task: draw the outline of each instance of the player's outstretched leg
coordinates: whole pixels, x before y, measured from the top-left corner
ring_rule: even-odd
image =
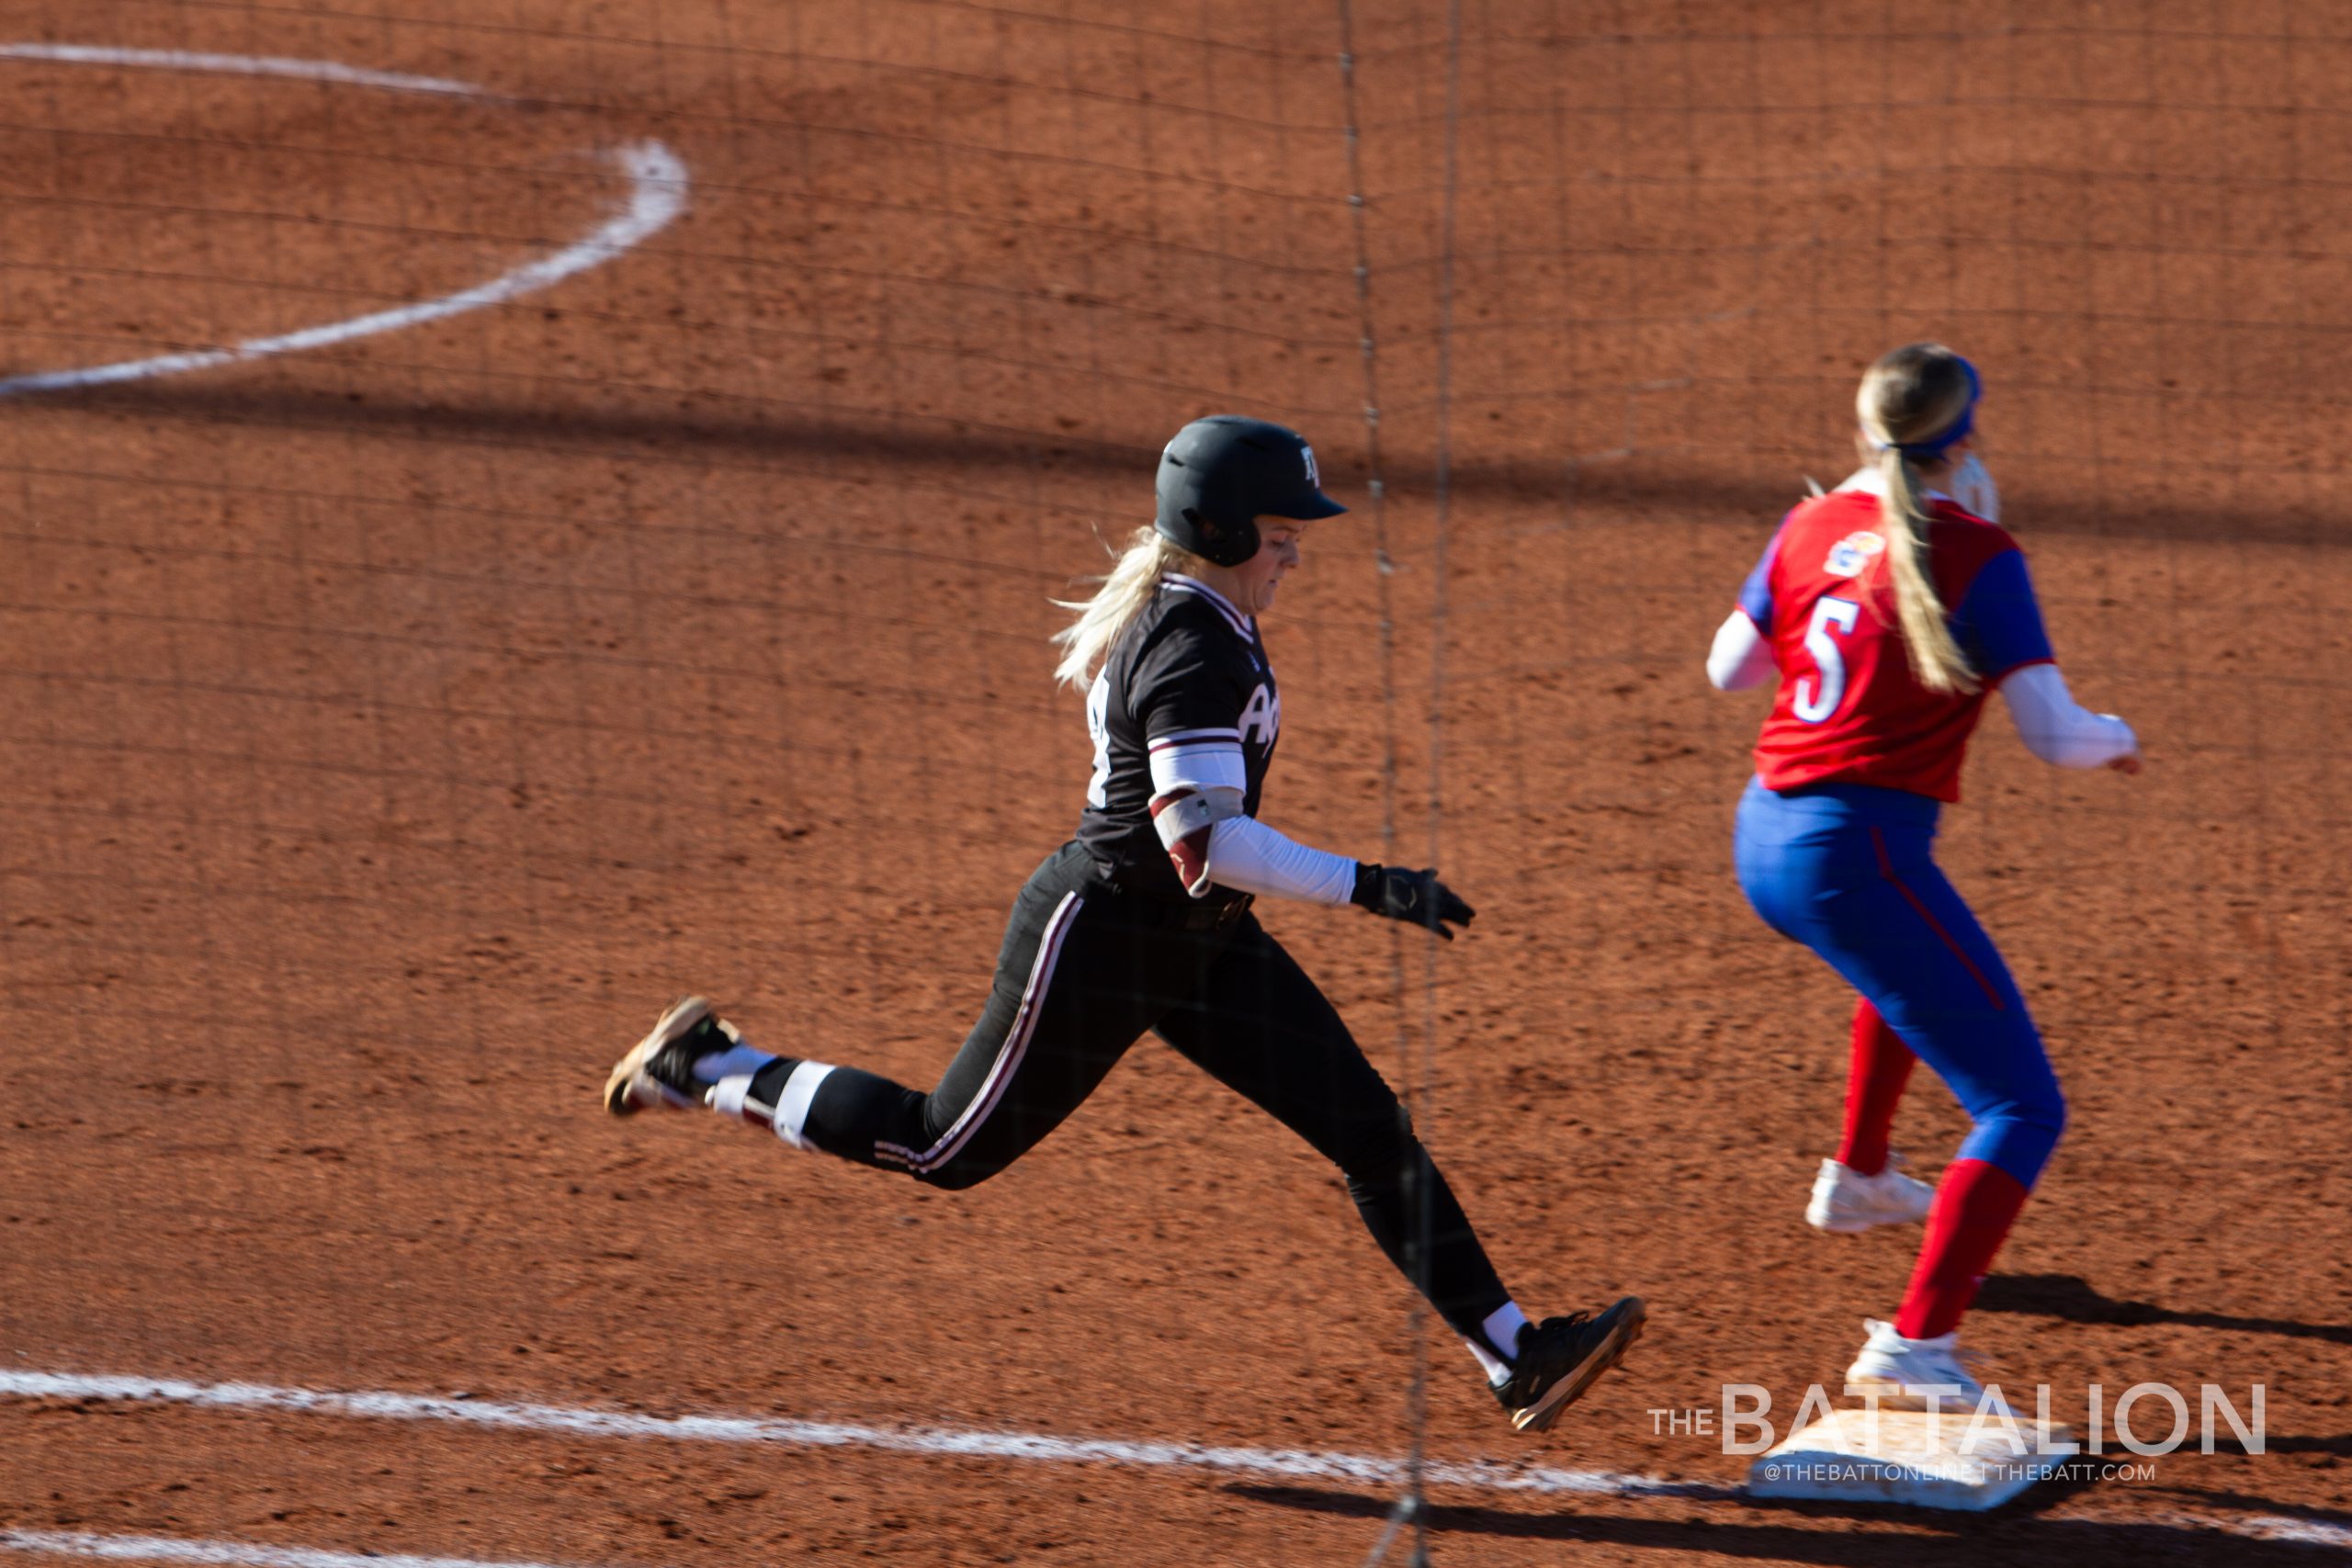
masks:
[[[930,1101],[938,1098],[954,1134],[969,1125],[978,1105],[948,1088],[929,1096],[860,1069],[775,1055],[749,1045],[734,1025],[717,1016],[707,999],[695,996],[672,1005],[647,1036],[615,1066],[605,1091],[607,1111],[623,1115],[645,1109],[708,1109],[776,1134],[793,1147],[820,1149],[864,1164],[913,1169],[918,1150],[929,1156],[944,1145],[930,1130]],[[994,1064],[1004,1057],[1000,1032],[982,1055]]]
[[[925,1094],[859,1068],[771,1054],[756,1049],[698,997],[674,1005],[614,1069],[605,1089],[606,1108],[618,1115],[647,1108],[705,1107],[773,1133],[787,1145],[909,1174],[934,1187],[965,1189],[1003,1169],[1071,1114],[1165,1007],[1194,989],[1218,946],[1205,933],[1146,928],[1118,903],[1089,893],[1083,858],[1066,847],[1042,865],[1014,902],[988,1003],[935,1089]]]
[[[1283,1122],[1339,1168],[1366,1227],[1393,1264],[1419,1287],[1487,1372],[1489,1387],[1519,1429],[1542,1430],[1624,1354],[1642,1331],[1645,1313],[1639,1298],[1626,1297],[1597,1314],[1576,1313],[1533,1324],[1508,1292],[1445,1178],[1422,1146],[1393,1092],[1364,1056],[1330,1002],[1283,948],[1251,918],[1211,970],[1196,997],[1161,1019],[1157,1029],[1181,1054]],[[1425,1221],[1429,1247],[1426,1260],[1419,1253]]]

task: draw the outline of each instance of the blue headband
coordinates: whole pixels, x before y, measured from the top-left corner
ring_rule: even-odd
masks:
[[[1906,443],[1872,443],[1877,450],[1897,450],[1907,458],[1930,459],[1939,457],[1951,446],[1971,434],[1975,408],[1982,394],[1981,379],[1972,364],[1963,357],[1958,361],[1968,379],[1969,392],[1967,402],[1961,416],[1947,429],[1930,439]]]

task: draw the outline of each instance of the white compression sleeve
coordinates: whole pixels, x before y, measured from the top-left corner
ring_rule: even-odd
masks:
[[[1719,690],[1733,691],[1750,689],[1778,671],[1772,652],[1746,610],[1736,609],[1717,631],[1706,663],[1709,682]]]
[[[2037,758],[2060,767],[2085,769],[2099,767],[2137,752],[2137,739],[2131,727],[2117,716],[2090,713],[2075,703],[2062,673],[2054,664],[2030,665],[2013,671],[1999,687],[2020,739]]]
[[[1252,818],[1236,815],[1216,822],[1210,840],[1206,866],[1207,881],[1237,891],[1299,899],[1331,906],[1350,903],[1359,865],[1355,860],[1300,844]]]
[[[1244,795],[1238,789],[1180,787],[1152,801],[1153,823],[1188,893],[1203,898],[1212,885],[1249,893],[1290,897],[1337,906],[1351,901],[1357,868],[1356,861],[1304,846],[1242,813]]]

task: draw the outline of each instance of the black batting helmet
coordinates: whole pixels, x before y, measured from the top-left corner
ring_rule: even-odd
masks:
[[[1214,415],[1187,423],[1166,446],[1158,472],[1156,529],[1176,545],[1219,566],[1237,566],[1253,558],[1260,547],[1259,515],[1306,520],[1340,514],[1347,510],[1322,493],[1312,447],[1295,432],[1276,423],[1237,415]]]

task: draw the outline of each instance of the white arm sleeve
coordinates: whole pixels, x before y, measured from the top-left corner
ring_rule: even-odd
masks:
[[[2116,716],[2091,713],[2075,703],[2063,674],[2053,663],[2028,665],[2010,673],[1999,688],[2021,740],[2039,759],[2060,767],[2094,769],[2138,752],[2137,739],[2130,725]]]
[[[1752,688],[1778,671],[1771,649],[1745,609],[1736,609],[1717,631],[1707,662],[1707,674],[1712,684],[1719,690],[1735,691]]]
[[[1351,901],[1357,871],[1356,861],[1302,845],[1241,812],[1243,797],[1239,790],[1219,788],[1204,791],[1185,790],[1154,800],[1154,825],[1190,895],[1204,897],[1212,885],[1238,891],[1338,906]]]
[[[1359,865],[1355,860],[1303,845],[1254,818],[1241,815],[1218,821],[1211,839],[1207,869],[1209,881],[1239,892],[1294,898],[1335,907],[1350,903]]]

